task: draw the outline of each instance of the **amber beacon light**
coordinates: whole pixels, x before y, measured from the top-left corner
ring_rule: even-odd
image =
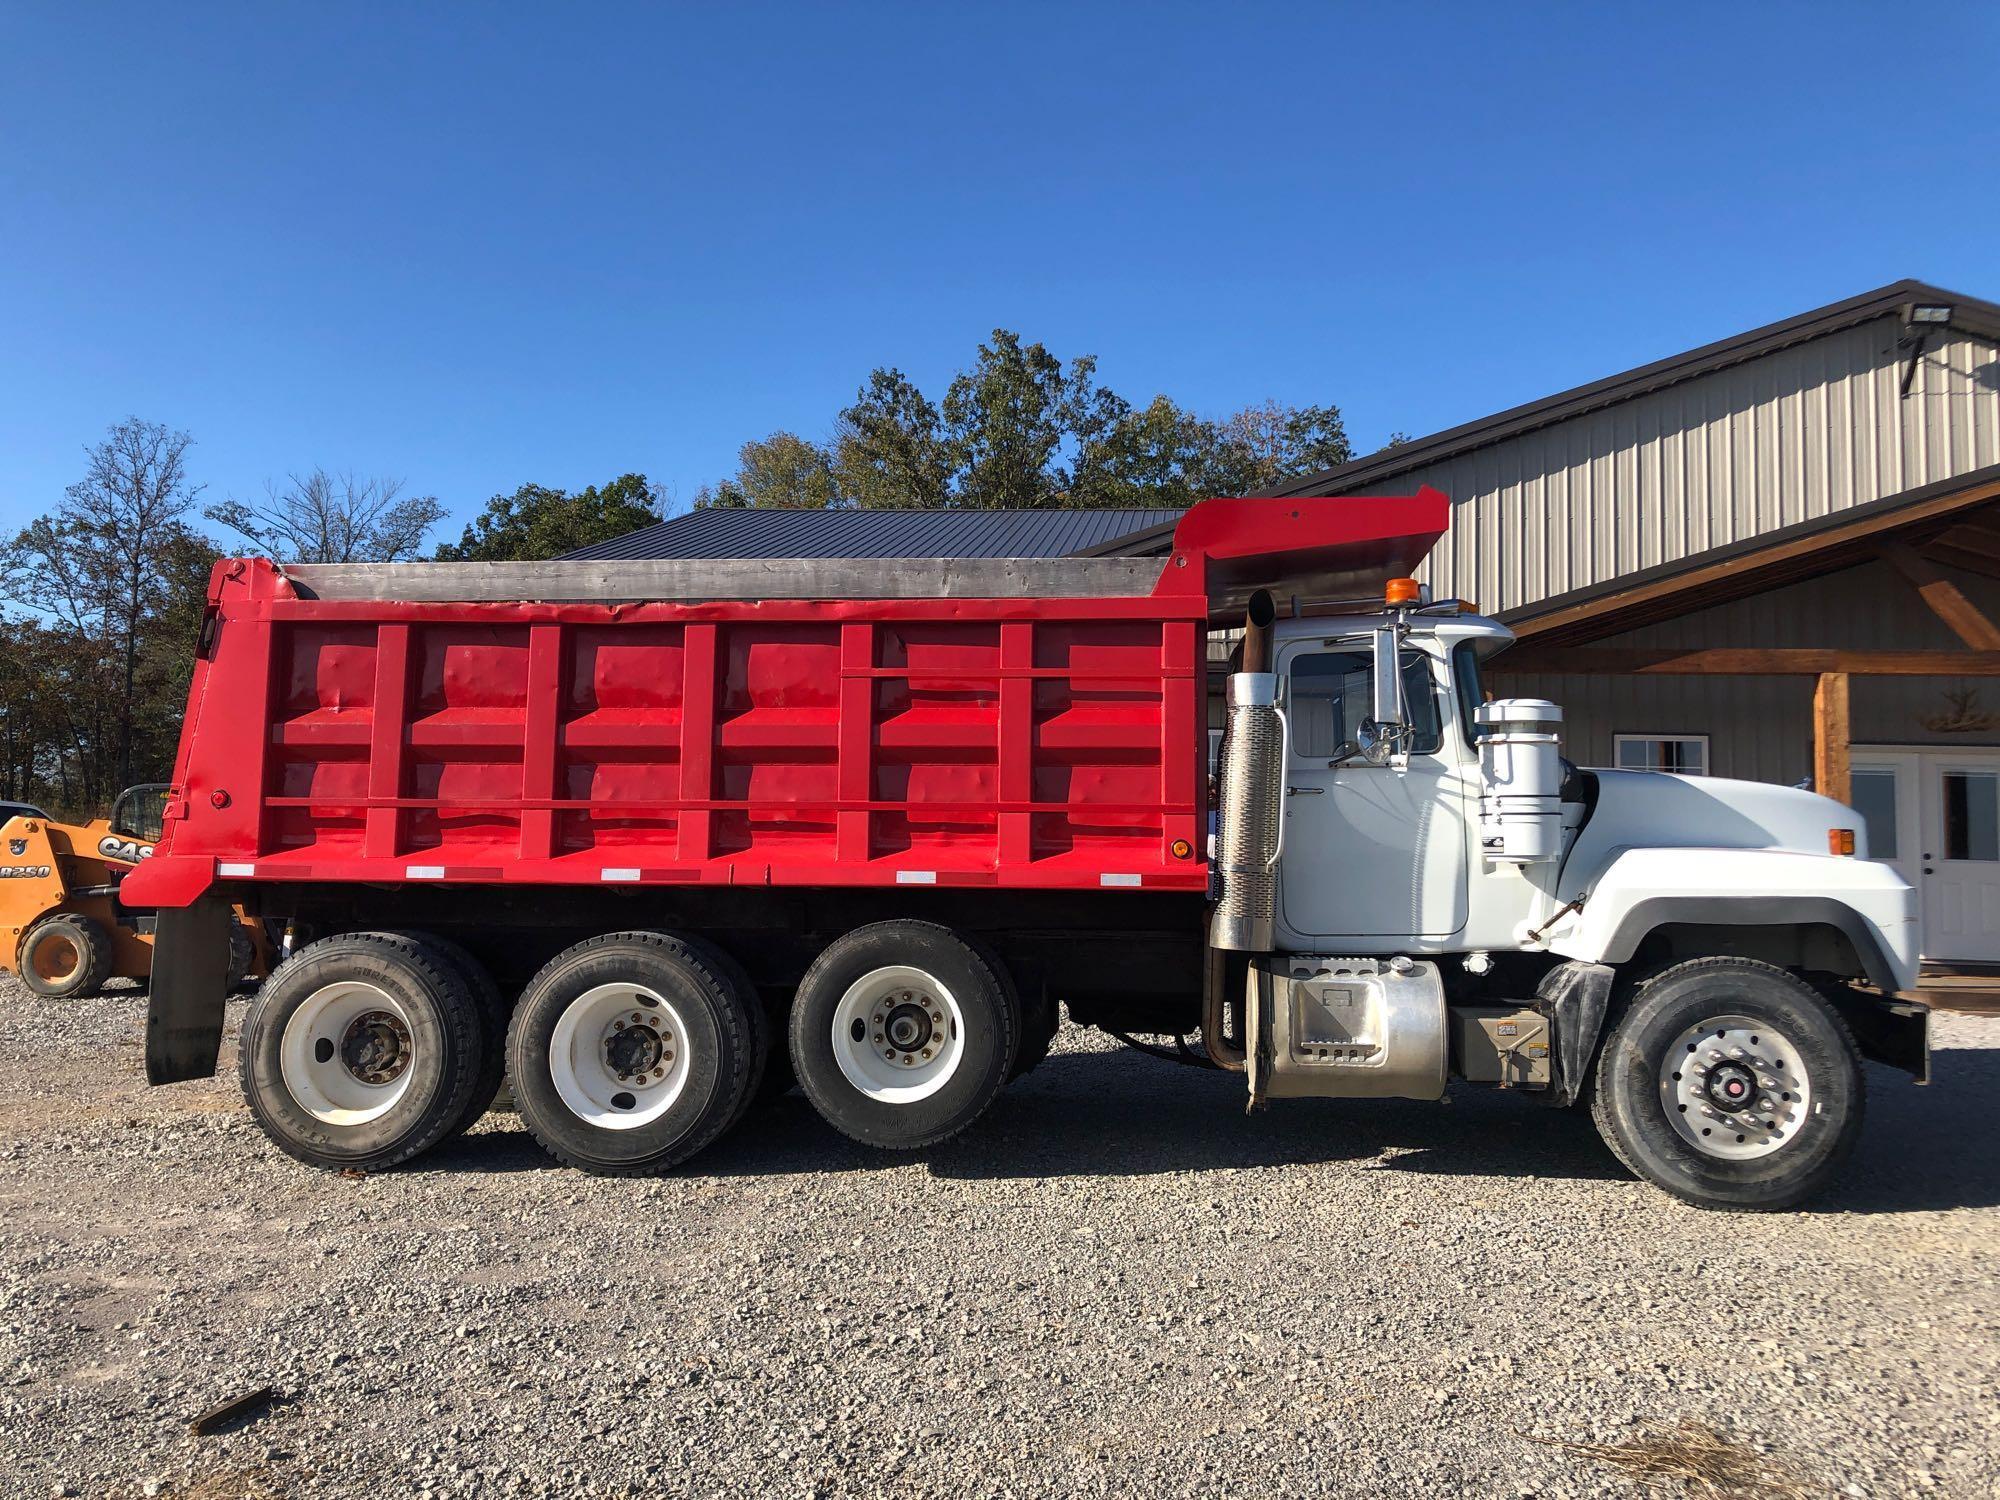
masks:
[[[1420,599],[1420,586],[1415,578],[1390,578],[1385,585],[1385,602],[1390,605],[1399,605],[1417,603]]]

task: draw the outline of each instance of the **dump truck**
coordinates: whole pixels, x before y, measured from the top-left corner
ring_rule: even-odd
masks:
[[[1060,1016],[1241,1077],[1249,1107],[1298,1098],[1442,1098],[1453,1077],[1550,1106],[1588,1106],[1611,1151],[1638,1175],[1697,1205],[1758,1210],[1792,1205],[1831,1180],[1861,1126],[1865,1057],[1926,1077],[1927,1012],[1899,997],[1916,976],[1914,901],[1846,806],[1796,788],[1575,766],[1562,757],[1556,704],[1488,696],[1480,680],[1511,632],[1412,579],[1449,520],[1444,495],[1203,501],[1180,519],[1164,556],[1036,560],[770,560],[286,566],[229,560],[214,571],[161,845],[124,888],[159,913],[146,1068],[160,1085],[213,1073],[223,1026],[224,932],[233,903],[285,928],[285,958],[244,1020],[238,1064],[250,1109],[279,1148],[316,1167],[373,1170],[409,1161],[475,1120],[506,1076],[526,1127],[556,1159],[598,1174],[657,1174],[693,1160],[774,1086],[795,1083],[834,1129],[883,1150],[923,1149],[963,1131],[1048,1048]],[[1210,679],[1224,726],[1210,831]]]
[[[127,909],[119,897],[123,877],[153,853],[167,791],[164,783],[129,787],[114,801],[109,818],[65,824],[28,804],[0,804],[0,840],[6,856],[0,869],[0,970],[15,971],[30,991],[49,1000],[93,997],[112,978],[147,979],[152,968],[153,917]],[[257,935],[239,921],[230,929],[231,962],[227,980],[231,987],[261,968],[265,952]]]

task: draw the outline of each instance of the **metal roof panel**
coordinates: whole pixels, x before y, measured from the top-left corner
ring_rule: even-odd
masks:
[[[1126,508],[1079,510],[790,510],[743,508],[696,510],[564,555],[567,560],[646,560],[676,558],[876,558],[899,557],[1020,558],[1062,557],[1115,544],[1123,537],[1171,525],[1183,512],[1174,508]]]

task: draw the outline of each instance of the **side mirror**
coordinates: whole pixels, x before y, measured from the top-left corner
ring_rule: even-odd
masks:
[[[1382,627],[1373,631],[1373,694],[1372,719],[1378,727],[1399,731],[1407,723],[1403,695],[1398,631],[1392,627]]]

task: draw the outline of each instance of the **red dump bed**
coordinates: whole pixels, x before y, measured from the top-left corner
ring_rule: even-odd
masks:
[[[217,881],[865,885],[1204,889],[1206,624],[1253,587],[1298,576],[1336,585],[1411,567],[1444,527],[1443,496],[1389,500],[1208,502],[1187,514],[1166,557],[965,564],[935,561],[390,566],[281,570],[261,560],[218,565],[160,850],[123,888],[133,903],[182,906]],[[843,597],[768,599],[733,595],[827,589],[836,568]]]

